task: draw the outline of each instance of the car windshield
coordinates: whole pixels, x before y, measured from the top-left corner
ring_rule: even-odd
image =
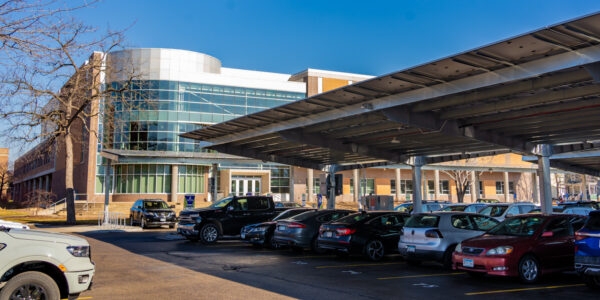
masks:
[[[378,214],[360,213],[354,213],[356,214],[351,214],[342,218],[339,219],[335,222],[338,223],[351,224],[365,220],[376,216]]]
[[[439,217],[434,215],[416,215],[411,217],[410,217],[406,223],[405,227],[416,228],[423,228],[438,227]]]
[[[525,217],[511,218],[504,221],[488,231],[487,234],[498,235],[521,236],[532,236],[538,229],[542,224],[545,218],[537,216],[532,216],[530,217]]]
[[[233,199],[232,197],[226,197],[228,198],[224,198],[216,202],[209,206],[212,208],[222,208],[230,203]]]
[[[482,207],[483,206],[473,205],[469,205],[468,207],[467,205],[464,211],[465,212],[470,212],[477,213]]]
[[[407,204],[403,204],[396,207],[395,210],[401,212],[410,212],[412,209],[413,204],[405,203]]]
[[[296,215],[306,212],[307,212],[307,210],[299,209],[289,209],[291,210],[287,210],[281,213],[273,219],[273,221],[277,221],[277,220],[289,218]]]
[[[169,209],[168,205],[163,201],[144,201],[144,208],[147,209]]]
[[[486,215],[492,217],[498,217],[502,216],[505,211],[507,210],[508,206],[506,205],[490,205],[483,209],[480,213],[481,214]]]
[[[451,205],[453,206],[448,206],[442,209],[441,211],[456,211],[460,212],[465,211],[465,209],[468,207],[461,205]]]

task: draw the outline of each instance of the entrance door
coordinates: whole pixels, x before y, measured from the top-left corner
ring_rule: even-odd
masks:
[[[232,176],[231,189],[231,193],[237,196],[242,196],[250,194],[255,195],[259,195],[261,188],[261,176]]]

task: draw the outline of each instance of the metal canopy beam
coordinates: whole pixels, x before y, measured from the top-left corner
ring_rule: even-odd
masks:
[[[446,135],[474,140],[504,147],[516,151],[524,153],[531,153],[534,147],[534,145],[524,140],[505,136],[489,130],[481,130],[476,127],[471,125],[467,126],[461,126],[456,120],[442,120],[436,114],[429,112],[412,112],[409,108],[403,107],[397,107],[383,110],[383,112],[389,120],[403,124],[415,127],[437,131]]]
[[[394,162],[401,162],[407,158],[392,152],[391,152],[360,144],[347,142],[318,134],[305,132],[300,129],[295,129],[291,130],[287,130],[279,133],[283,139],[290,141],[331,149],[331,150],[346,153],[352,153],[370,157],[377,159],[383,159]]]
[[[299,159],[287,158],[274,155],[265,154],[255,151],[251,149],[240,148],[229,145],[218,145],[210,147],[210,148],[220,152],[234,155],[253,158],[265,161],[269,161],[284,164],[298,166],[311,169],[320,170],[325,166],[316,162],[304,159],[300,160]]]

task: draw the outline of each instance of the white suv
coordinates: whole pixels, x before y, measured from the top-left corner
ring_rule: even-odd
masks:
[[[35,230],[29,230],[0,227],[0,300],[15,299],[47,299],[51,300],[68,298],[73,299],[77,298],[78,294],[91,288],[91,284],[95,269],[90,257],[90,245],[85,239],[69,235]]]

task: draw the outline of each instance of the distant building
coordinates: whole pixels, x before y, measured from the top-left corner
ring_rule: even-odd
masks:
[[[8,165],[9,159],[9,148],[0,148],[0,186],[1,184],[0,191],[0,199],[1,199],[5,196],[9,186],[7,181],[9,176],[9,168],[8,170],[9,164]]]
[[[222,67],[220,59],[205,54],[177,49],[130,49],[110,53],[106,59],[106,65],[115,67],[128,62],[140,73],[141,81],[135,83],[135,88],[115,103],[110,119],[90,118],[87,125],[105,139],[99,142],[96,136],[78,129],[76,135],[74,171],[76,197],[79,201],[102,202],[104,198],[107,157],[116,158],[108,179],[111,189],[110,201],[129,202],[142,198],[152,198],[181,203],[186,195],[194,195],[197,201],[212,201],[210,181],[216,184],[219,198],[230,194],[243,195],[250,193],[272,193],[279,199],[301,201],[303,193],[310,200],[320,193],[319,184],[321,172],[222,154],[203,150],[201,142],[180,137],[179,134],[270,108],[367,79],[372,76],[331,71],[308,69],[295,74],[284,74]],[[478,176],[479,198],[492,198],[508,201],[533,199],[535,194],[532,185],[537,167],[521,161],[519,155],[507,154],[494,157],[427,166],[424,172],[426,198],[456,201],[455,183],[446,171],[456,168],[475,172]],[[56,200],[65,197],[64,174],[64,152],[61,146],[44,142],[18,158],[15,163],[15,177],[14,196],[17,201],[24,199],[28,193],[37,190],[53,193]],[[339,200],[356,202],[360,180],[365,193],[393,195],[399,200],[409,200],[412,189],[411,170],[407,165],[344,172],[344,194]],[[122,85],[123,78],[107,75],[98,83],[118,87]],[[98,59],[99,53],[93,53],[89,60]],[[287,111],[283,108],[277,112],[285,115]],[[239,123],[240,131],[246,125]],[[471,200],[469,189],[466,199]],[[259,145],[247,145],[250,149]]]

